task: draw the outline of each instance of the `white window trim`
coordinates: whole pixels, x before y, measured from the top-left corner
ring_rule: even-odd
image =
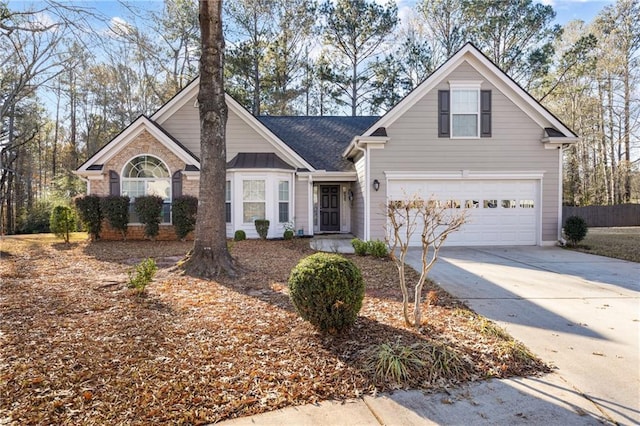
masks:
[[[450,131],[450,139],[481,139],[481,87],[482,81],[449,81],[450,99],[449,125]],[[454,136],[453,116],[455,115],[453,107],[453,92],[457,90],[477,90],[477,98],[476,121],[477,127],[476,132],[476,136]]]
[[[242,189],[240,192],[242,204],[242,223],[245,225],[253,225],[254,222],[246,222],[244,219],[244,213],[245,203],[264,203],[264,211],[265,219],[268,219],[268,205],[267,200],[269,191],[268,190],[268,181],[267,177],[263,176],[253,176],[245,175],[241,177]],[[244,182],[249,182],[252,181],[262,181],[264,185],[264,196],[262,200],[256,200],[252,199],[246,200],[244,196]]]
[[[164,201],[164,204],[172,204],[173,198],[172,172],[167,163],[161,158],[155,155],[147,153],[142,153],[131,157],[124,164],[120,172],[120,194],[124,194],[124,186],[125,180],[131,182],[135,181],[140,182],[144,182],[154,180],[167,180],[168,182],[169,194],[168,201]],[[166,169],[168,173],[168,178],[133,178],[125,177],[124,171],[130,162],[141,156],[153,157],[159,161]],[[172,211],[170,209],[169,222],[161,222],[159,226],[170,225],[173,223]],[[141,225],[141,222],[130,222],[129,225]],[[136,198],[130,196],[130,204],[133,204],[135,199]],[[145,196],[150,194],[145,194]]]

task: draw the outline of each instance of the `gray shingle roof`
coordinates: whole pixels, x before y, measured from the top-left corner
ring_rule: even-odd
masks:
[[[316,169],[331,171],[348,171],[353,170],[353,164],[342,157],[342,153],[347,147],[354,137],[361,134],[377,121],[379,117],[373,116],[348,117],[344,116],[260,116],[256,118]]]

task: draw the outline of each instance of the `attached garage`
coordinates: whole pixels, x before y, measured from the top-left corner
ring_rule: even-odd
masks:
[[[498,245],[539,245],[540,200],[540,190],[541,178],[517,178],[507,179],[497,176],[493,178],[471,178],[468,176],[460,178],[387,178],[388,200],[401,200],[414,195],[427,199],[433,198],[453,209],[466,209],[468,213],[468,221],[459,231],[450,235],[447,240],[447,245],[466,246]],[[421,229],[417,229],[412,240],[412,245],[419,245]]]

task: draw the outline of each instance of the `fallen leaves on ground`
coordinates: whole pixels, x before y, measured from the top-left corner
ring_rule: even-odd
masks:
[[[395,266],[388,260],[351,256],[363,272],[368,291],[356,325],[345,334],[334,336],[321,334],[297,316],[287,294],[287,279],[292,267],[310,252],[308,240],[280,241],[246,241],[230,243],[232,253],[248,272],[237,280],[206,281],[183,275],[172,266],[192,247],[188,242],[82,242],[69,245],[5,239],[0,247],[0,424],[201,424],[329,399],[343,400],[399,387],[395,384],[376,381],[366,362],[372,350],[384,343],[397,342],[408,345],[430,342],[449,346],[466,363],[463,376],[449,377],[420,376],[411,383],[411,387],[432,391],[483,378],[534,374],[547,368],[541,361],[510,356],[503,339],[483,332],[478,316],[433,284],[424,290],[437,305],[426,308],[426,325],[419,331],[404,327]],[[143,298],[127,288],[127,270],[146,257],[154,257],[161,269]]]

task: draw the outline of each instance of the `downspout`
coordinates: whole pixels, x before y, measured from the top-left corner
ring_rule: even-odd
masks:
[[[357,140],[354,146],[355,148],[363,153],[363,158],[365,162],[364,195],[364,231],[363,240],[368,241],[370,237],[370,211],[369,200],[370,196],[369,191],[369,161],[368,150],[360,146],[360,140]]]
[[[87,185],[86,195],[90,195],[90,189],[91,191],[90,184],[90,180],[79,175],[78,173],[74,171],[73,174],[74,174],[80,179],[86,183]]]
[[[559,242],[562,238],[563,212],[563,164],[564,152],[572,147],[570,144],[563,144],[559,149],[559,164],[558,195],[558,224],[557,235]]]

